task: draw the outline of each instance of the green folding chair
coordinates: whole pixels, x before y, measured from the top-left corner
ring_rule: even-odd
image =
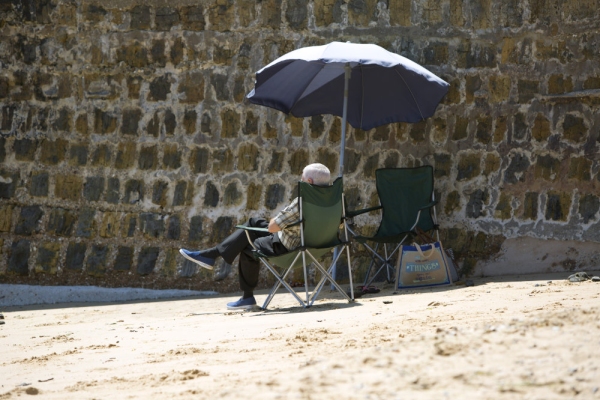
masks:
[[[386,168],[376,170],[376,187],[380,202],[379,206],[347,212],[347,217],[351,218],[371,211],[382,210],[380,226],[374,236],[363,236],[352,231],[353,239],[363,245],[371,254],[371,261],[364,280],[364,287],[368,287],[385,269],[385,278],[388,283],[395,282],[395,265],[393,259],[402,244],[409,239],[417,236],[416,228],[420,228],[424,232],[435,230],[439,242],[439,235],[435,205],[433,168],[429,165],[413,168]],[[370,273],[377,267],[375,274]],[[368,243],[373,242],[374,246]]]
[[[346,222],[344,217],[343,182],[341,176],[330,186],[318,186],[303,182],[298,182],[298,190],[300,218],[295,224],[300,224],[301,245],[288,253],[276,256],[267,256],[261,253],[255,248],[254,254],[269,271],[274,275],[277,280],[261,308],[265,310],[281,285],[290,292],[302,306],[306,308],[312,306],[327,280],[350,302],[354,301],[348,234]],[[344,250],[346,251],[348,273],[350,281],[350,295],[347,294],[330,274]],[[288,275],[295,267],[303,267],[304,279],[305,299],[302,299],[286,281]],[[308,266],[312,262],[321,275],[321,279],[310,294],[309,292],[308,277]],[[332,251],[335,247],[339,247],[334,256],[330,267],[325,269],[319,260]],[[254,228],[240,225],[236,227],[245,230],[249,240],[253,247],[249,234],[249,230],[262,231],[267,231],[267,228]],[[342,234],[345,239],[339,240],[340,224],[343,224]]]

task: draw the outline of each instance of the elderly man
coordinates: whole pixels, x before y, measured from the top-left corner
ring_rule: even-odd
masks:
[[[212,270],[216,260],[220,255],[230,265],[239,254],[239,281],[243,296],[238,300],[227,304],[227,309],[249,309],[257,304],[253,294],[254,290],[258,283],[260,264],[252,253],[253,248],[248,241],[246,231],[238,229],[215,247],[206,250],[194,251],[179,249],[183,257],[198,264],[202,267]],[[285,254],[300,245],[300,225],[289,226],[299,220],[299,213],[298,198],[295,198],[292,202],[269,221],[261,218],[251,218],[244,226],[267,228],[269,233],[263,232],[249,231],[254,246],[263,254],[270,256]],[[301,180],[310,184],[325,186],[330,185],[330,170],[322,164],[316,163],[305,167],[302,174]]]

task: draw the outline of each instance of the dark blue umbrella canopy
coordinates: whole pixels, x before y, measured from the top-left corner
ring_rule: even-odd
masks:
[[[418,122],[433,115],[439,103],[448,91],[449,84],[414,62],[373,44],[360,44],[333,42],[327,45],[307,47],[290,52],[274,61],[256,73],[255,87],[247,97],[252,103],[273,108],[297,117],[304,117],[322,114],[344,116],[345,68],[349,67],[347,110],[346,119],[353,127],[365,130],[395,122]]]

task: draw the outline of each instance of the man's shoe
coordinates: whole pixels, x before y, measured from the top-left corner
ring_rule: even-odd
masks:
[[[215,259],[206,257],[200,255],[200,251],[190,251],[182,248],[179,251],[182,256],[187,259],[191,261],[196,263],[202,267],[207,269],[212,270],[215,263]]]
[[[245,299],[244,298],[240,298],[240,299],[234,302],[227,303],[227,309],[232,310],[243,310],[250,309],[256,306],[256,301],[254,297],[250,297]]]

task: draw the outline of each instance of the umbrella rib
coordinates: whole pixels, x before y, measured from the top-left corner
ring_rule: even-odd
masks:
[[[363,65],[361,64],[360,63],[361,77],[361,94],[362,92],[361,99],[361,110],[360,125],[361,129],[363,128],[364,108],[364,77],[362,69],[363,69]]]
[[[400,77],[405,85],[408,89],[421,116],[422,120],[424,120],[425,119],[422,113],[418,103],[410,87],[406,82],[404,78],[399,72],[398,70],[394,68],[394,69],[396,72]]]

